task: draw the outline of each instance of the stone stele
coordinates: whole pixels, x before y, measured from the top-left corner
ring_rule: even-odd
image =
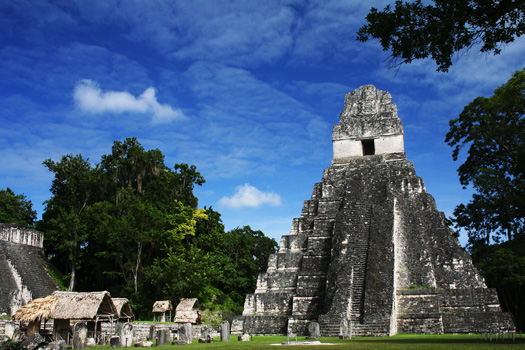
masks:
[[[348,336],[374,335],[387,336],[399,333],[468,333],[516,329],[509,314],[501,311],[496,290],[487,288],[467,253],[460,245],[454,233],[445,223],[444,213],[438,211],[433,197],[427,193],[422,179],[416,176],[413,164],[405,158],[403,125],[389,93],[367,85],[347,94],[339,123],[333,127],[333,165],[325,169],[321,182],[314,185],[312,197],[304,203],[300,217],[293,220],[290,234],[282,237],[278,252],[270,257],[267,271],[259,275],[255,292],[246,296],[243,315],[235,322],[242,322],[244,331],[253,334],[306,334],[310,322],[319,322],[321,336],[338,336],[344,329]]]

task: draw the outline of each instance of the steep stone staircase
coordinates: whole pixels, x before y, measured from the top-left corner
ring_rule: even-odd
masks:
[[[349,215],[354,218],[360,217],[352,226],[348,227],[348,232],[346,232],[349,238],[348,246],[351,257],[351,297],[349,301],[349,312],[346,319],[338,320],[328,315],[321,315],[319,319],[321,334],[324,336],[337,336],[344,332],[345,327],[347,335],[356,336],[374,335],[376,336],[389,334],[389,324],[363,324],[364,301],[366,284],[366,270],[368,261],[370,230],[372,215],[372,209],[369,205],[362,201],[356,201],[348,211]]]
[[[46,296],[57,290],[57,286],[47,272],[46,267],[45,259],[41,248],[26,245],[18,244],[2,241],[0,246],[6,258],[16,270],[21,279],[22,284],[28,287],[34,299]]]

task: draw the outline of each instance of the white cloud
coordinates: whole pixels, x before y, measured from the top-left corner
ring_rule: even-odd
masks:
[[[280,206],[282,203],[281,198],[278,194],[271,192],[263,192],[257,189],[257,188],[246,183],[245,185],[237,187],[233,196],[229,197],[222,197],[219,201],[219,205],[222,206],[235,209],[250,208],[255,208],[267,204],[273,206]]]
[[[152,114],[152,123],[167,123],[172,121],[186,118],[184,114],[180,109],[176,109],[166,104],[160,104],[156,98],[156,90],[152,87],[148,87],[140,96],[136,97],[125,91],[112,91],[102,92],[97,83],[90,80],[85,79],[78,82],[74,90],[74,99],[78,107],[83,111],[96,114],[107,112],[116,113],[145,113]]]

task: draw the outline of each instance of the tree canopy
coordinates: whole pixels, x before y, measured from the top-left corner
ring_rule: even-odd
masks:
[[[155,300],[175,300],[185,297],[197,297],[202,305],[234,312],[241,312],[246,293],[253,291],[261,264],[275,250],[276,242],[259,231],[254,231],[247,227],[226,233],[219,213],[210,208],[198,209],[198,199],[193,193],[194,185],[204,185],[205,181],[194,165],[177,164],[171,169],[164,164],[164,156],[159,149],[146,150],[135,137],[115,142],[110,154],[103,155],[99,164],[94,165],[80,155],[66,155],[58,162],[48,159],[43,163],[55,176],[51,186],[52,198],[47,201],[42,220],[37,227],[45,233],[44,247],[53,264],[59,269],[70,290],[82,291],[107,290],[114,296],[130,298],[138,317],[147,317]]]
[[[512,240],[496,244],[489,245],[482,241],[475,242],[471,249],[473,261],[485,280],[487,286],[497,289],[501,305],[503,310],[511,312],[515,322],[516,328],[522,330],[525,323],[525,236],[521,235]]]
[[[524,233],[525,215],[525,93],[525,70],[515,72],[509,81],[495,90],[494,95],[488,98],[479,97],[466,106],[458,118],[450,121],[450,130],[446,136],[446,142],[453,147],[453,159],[458,160],[462,149],[468,147],[466,159],[458,169],[461,185],[472,185],[475,191],[472,200],[466,205],[461,204],[454,211],[457,226],[466,230],[472,243],[478,240],[484,240],[488,243],[501,237],[511,239]]]
[[[453,149],[453,159],[457,162],[466,148],[466,156],[458,171],[461,184],[465,186],[471,185],[475,191],[470,202],[456,206],[453,221],[457,229],[465,230],[469,239],[469,246],[474,263],[485,279],[488,286],[497,288],[502,308],[511,312],[519,330],[525,323],[525,303],[524,299],[525,281],[525,234],[524,229],[525,219],[525,69],[515,73],[508,82],[496,89],[492,97],[479,97],[466,106],[458,118],[450,121],[450,130],[447,134],[446,141]]]
[[[33,226],[37,217],[37,213],[32,208],[32,202],[26,198],[24,194],[17,195],[8,187],[5,189],[0,190],[0,223],[14,223],[29,226]]]
[[[409,63],[416,59],[432,58],[438,66],[437,71],[447,71],[452,64],[453,55],[464,49],[468,49],[477,44],[481,44],[480,52],[492,52],[496,55],[500,53],[503,45],[513,41],[525,32],[525,3],[521,0],[510,0],[492,1],[476,0],[462,1],[434,0],[431,5],[424,5],[421,0],[413,2],[396,1],[394,9],[389,5],[382,11],[372,8],[366,18],[367,23],[359,29],[357,39],[363,42],[371,38],[378,39],[384,51],[391,51],[392,62]]]

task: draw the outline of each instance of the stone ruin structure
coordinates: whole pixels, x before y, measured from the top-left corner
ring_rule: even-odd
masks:
[[[43,249],[43,233],[21,225],[0,223],[0,314],[5,313],[9,316],[13,314],[16,310],[30,301],[37,298],[46,297],[58,289],[56,284],[47,271],[47,261]]]
[[[290,234],[282,237],[278,252],[270,257],[267,272],[259,274],[255,293],[247,295],[242,316],[235,320],[232,327],[249,334],[279,334],[294,333],[305,334],[309,323],[319,322],[321,336],[392,335],[399,333],[467,333],[515,329],[510,314],[501,311],[496,290],[487,288],[467,253],[460,245],[453,231],[446,225],[444,213],[438,211],[433,197],[427,193],[422,179],[416,176],[413,164],[405,159],[403,125],[389,93],[367,85],[345,95],[345,106],[333,131],[333,165],[325,169],[321,182],[314,185],[311,199],[304,202],[300,218],[294,219]]]

